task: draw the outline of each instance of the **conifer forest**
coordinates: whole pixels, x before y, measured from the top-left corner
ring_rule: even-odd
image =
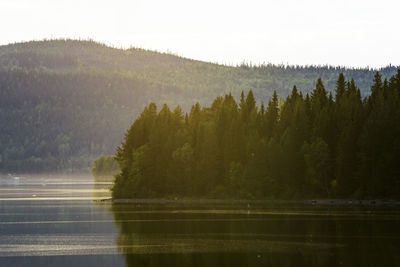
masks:
[[[117,158],[121,171],[116,177],[113,193],[114,198],[199,197],[259,199],[334,198],[398,198],[400,190],[400,71],[395,75],[384,81],[378,71],[374,76],[370,95],[363,98],[354,80],[346,80],[342,73],[338,77],[334,94],[327,92],[321,79],[317,80],[315,88],[310,94],[299,92],[295,85],[284,101],[280,101],[275,91],[269,103],[257,103],[251,90],[246,95],[242,92],[238,103],[230,93],[216,98],[208,108],[195,103],[189,113],[184,113],[179,106],[172,110],[166,104],[158,111],[154,102],[148,105],[126,133],[125,140],[118,149]]]

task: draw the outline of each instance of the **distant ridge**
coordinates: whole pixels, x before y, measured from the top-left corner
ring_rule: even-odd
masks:
[[[247,91],[252,89],[257,100],[267,102],[275,89],[282,99],[287,96],[294,85],[305,94],[314,88],[316,79],[320,77],[324,80],[326,89],[333,91],[339,73],[343,72],[347,79],[354,78],[363,95],[367,95],[375,70],[367,68],[349,68],[326,66],[301,66],[269,65],[253,66],[244,64],[235,67],[204,62],[138,48],[122,49],[115,48],[93,41],[59,39],[55,40],[34,41],[0,46],[0,172],[88,171],[91,160],[102,154],[114,154],[116,146],[121,142],[125,131],[145,105],[152,101],[159,105],[166,103],[171,106],[181,105],[186,112],[193,103],[198,102],[203,105],[209,104],[217,96],[229,93],[238,98],[242,90]],[[379,70],[384,78],[395,74],[398,67],[388,66]]]

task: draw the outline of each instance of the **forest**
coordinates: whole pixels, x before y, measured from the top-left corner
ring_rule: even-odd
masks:
[[[108,47],[103,44],[90,41],[60,39],[18,43],[0,46],[0,173],[89,172],[93,160],[101,155],[111,155],[115,153],[115,148],[123,141],[124,133],[147,104],[153,102],[160,106],[165,103],[170,106],[180,106],[184,112],[189,112],[192,103],[198,102],[203,106],[210,105],[216,97],[229,93],[235,98],[239,98],[241,91],[252,91],[254,98],[258,101],[269,102],[275,89],[279,98],[288,96],[291,92],[291,88],[295,83],[299,92],[310,93],[318,77],[323,78],[327,92],[334,89],[337,77],[342,72],[348,77],[353,77],[360,89],[361,97],[367,96],[374,76],[374,70],[367,68],[352,68],[325,66],[295,66],[264,64],[259,65],[243,64],[236,66],[229,66],[198,61],[173,55],[136,48],[123,49]],[[388,66],[379,70],[384,79],[396,74],[397,68],[393,66]]]
[[[121,171],[116,177],[112,192],[114,198],[155,198],[160,197],[183,198],[201,197],[212,198],[273,199],[331,198],[400,198],[400,69],[396,75],[384,80],[378,71],[374,75],[369,95],[363,98],[361,92],[354,79],[346,80],[343,74],[338,75],[334,93],[326,91],[322,78],[318,79],[314,89],[309,93],[303,93],[294,86],[291,92],[284,101],[279,101],[276,91],[267,105],[257,102],[251,89],[246,95],[242,92],[238,103],[231,93],[216,98],[210,106],[201,106],[198,102],[192,106],[190,112],[186,113],[178,105],[173,111],[165,104],[158,112],[156,103],[149,103],[126,133],[124,142],[118,147],[116,157]]]

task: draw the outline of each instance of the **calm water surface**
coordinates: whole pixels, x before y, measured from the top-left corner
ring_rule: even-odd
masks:
[[[95,183],[91,177],[50,178],[46,177],[32,178],[0,176],[0,266],[210,266],[400,266],[400,210],[395,207],[343,207],[268,204],[190,203],[158,203],[114,204],[98,201],[110,197],[109,183]]]

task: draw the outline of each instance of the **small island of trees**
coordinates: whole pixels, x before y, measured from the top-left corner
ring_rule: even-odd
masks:
[[[154,102],[148,105],[126,133],[125,140],[117,151],[116,159],[121,171],[116,175],[112,193],[114,198],[198,197],[223,198],[292,199],[340,197],[345,198],[400,198],[400,69],[395,76],[383,81],[380,74],[376,72],[369,96],[362,100],[360,90],[353,80],[347,81],[342,73],[338,77],[334,96],[326,91],[321,78],[316,83],[315,89],[309,94],[304,95],[294,86],[290,95],[283,101],[279,101],[276,91],[266,107],[261,103],[258,107],[251,90],[246,96],[242,93],[238,104],[231,94],[216,98],[210,107],[201,107],[199,103],[194,104],[188,114],[184,114],[179,106],[172,111],[165,104],[159,112]]]
[[[116,175],[119,171],[119,169],[118,164],[115,158],[115,156],[106,156],[102,155],[95,159],[92,164],[92,168],[91,171],[92,175],[95,179],[102,180],[112,180],[114,175]]]

